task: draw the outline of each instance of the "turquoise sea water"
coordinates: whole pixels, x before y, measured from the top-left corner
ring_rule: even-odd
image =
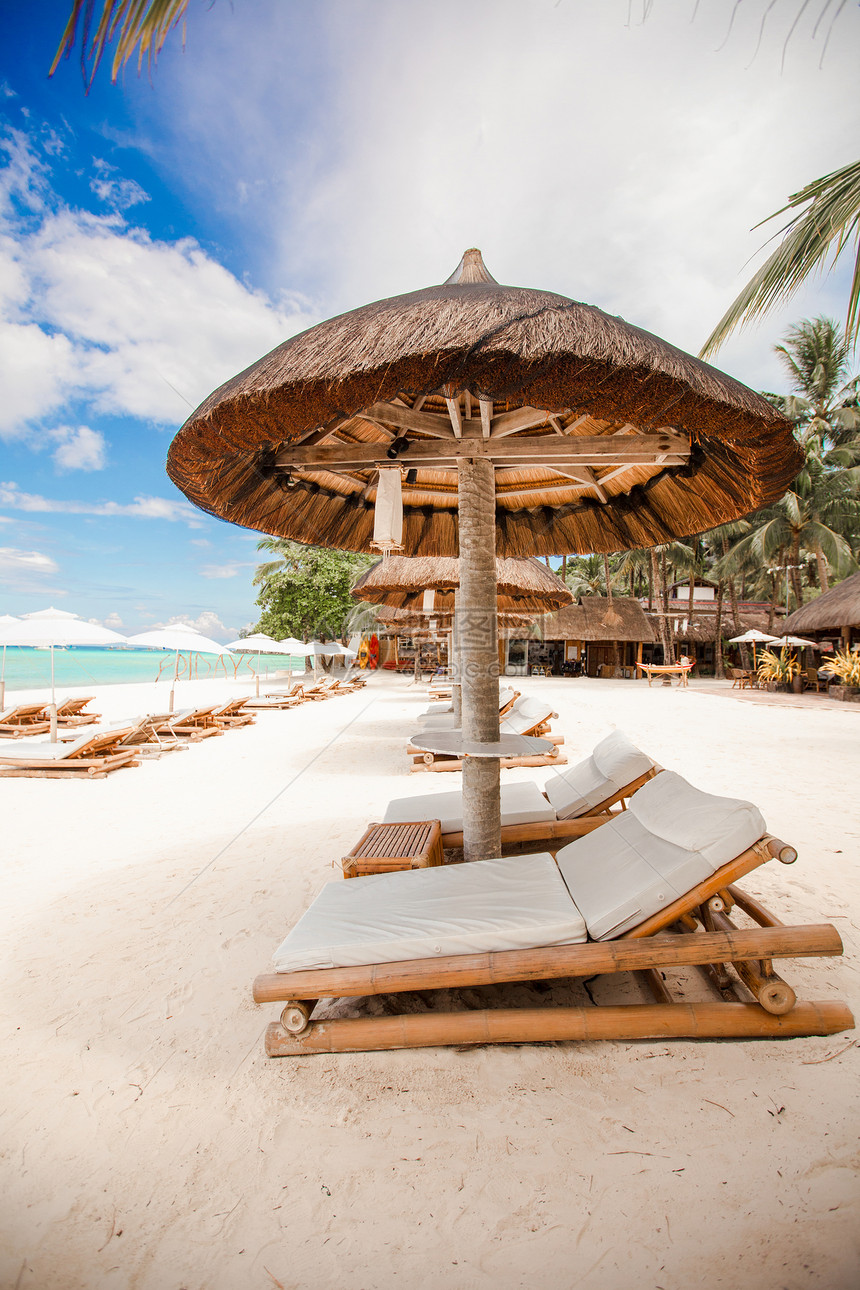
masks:
[[[162,680],[172,677],[175,664],[175,652],[159,650],[123,650],[100,648],[69,647],[53,651],[56,687],[155,682],[161,672]],[[51,678],[51,658],[49,650],[7,647],[5,661],[6,692],[22,689],[49,687]],[[191,676],[206,679],[227,676],[252,677],[257,669],[257,655],[232,655],[220,660],[214,656],[195,656]],[[261,677],[291,668],[295,672],[304,672],[305,658],[276,655],[261,655],[259,671]],[[180,658],[180,677],[188,678],[187,659]],[[3,662],[3,654],[0,648],[0,668]]]

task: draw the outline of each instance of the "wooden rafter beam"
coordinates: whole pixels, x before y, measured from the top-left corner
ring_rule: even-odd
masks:
[[[489,439],[491,435],[493,411],[493,401],[485,399],[480,399],[479,402],[482,433],[484,439]]]
[[[448,416],[424,412],[389,403],[377,403],[363,410],[362,415],[370,420],[379,421],[405,431],[414,430],[438,438],[450,439],[454,438],[452,425]]]
[[[423,463],[440,468],[456,468],[457,458],[492,460],[495,464],[513,467],[566,465],[613,467],[623,465],[685,464],[691,450],[687,439],[670,433],[629,437],[596,436],[592,437],[546,436],[502,439],[474,437],[455,440],[449,435],[446,443],[435,440],[413,441],[396,459],[400,465],[406,467]],[[368,469],[375,465],[388,465],[387,444],[338,444],[283,446],[276,455],[276,464],[281,467],[305,466],[322,468]]]
[[[457,439],[462,438],[463,430],[463,424],[459,400],[456,398],[446,398],[445,400],[454,434]]]
[[[546,411],[527,406],[508,412],[502,413],[492,419],[491,438],[499,438],[509,436],[523,430],[543,425],[547,422],[548,415]]]

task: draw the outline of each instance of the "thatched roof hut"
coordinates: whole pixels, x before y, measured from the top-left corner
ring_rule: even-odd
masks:
[[[784,622],[784,631],[790,634],[800,634],[812,632],[841,632],[843,628],[860,628],[860,572],[852,575],[805,605],[794,611]]]
[[[608,625],[605,620],[610,611],[610,600],[604,597],[583,596],[579,603],[562,609],[543,618],[542,633],[545,640],[577,640],[586,642],[607,641],[653,643],[655,634],[638,601],[628,597],[613,596],[611,603],[613,615]]]
[[[436,623],[438,634],[447,633],[452,626],[453,614],[441,612],[424,613],[406,608],[399,608],[385,605],[377,608],[376,619],[381,628],[406,635],[429,631],[431,620]],[[530,635],[535,623],[535,616],[511,612],[499,612],[498,617],[499,628],[517,629],[522,636]]]
[[[447,283],[360,307],[291,338],[208,397],[177,434],[168,453],[168,475],[197,506],[231,522],[276,535],[357,552],[372,549],[378,469],[398,465],[407,471],[403,494],[403,550],[412,555],[456,556],[459,552],[458,461],[491,462],[495,468],[496,552],[505,556],[630,549],[694,533],[753,511],[782,495],[801,464],[789,425],[765,400],[733,379],[624,320],[552,292],[499,285],[488,273],[477,250],[470,250]]]
[[[422,608],[424,590],[435,590],[434,612],[452,612],[454,605],[454,591],[460,583],[459,560],[452,557],[408,557],[392,555],[374,565],[359,577],[350,593],[356,599],[404,608]],[[545,564],[533,558],[500,558],[496,559],[498,608],[544,612],[571,602],[573,598],[568,588]]]

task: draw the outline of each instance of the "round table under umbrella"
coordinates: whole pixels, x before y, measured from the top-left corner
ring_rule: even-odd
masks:
[[[227,647],[205,636],[190,624],[179,623],[148,630],[128,638],[128,643],[148,648],[175,651],[175,663],[169,698],[169,713],[174,712],[175,690],[178,675],[180,654],[189,653],[189,677],[191,656],[195,653],[222,655],[229,655],[232,651]]]
[[[44,648],[50,648],[51,672],[51,702],[50,706],[51,726],[50,736],[52,743],[57,741],[57,714],[55,688],[54,652],[55,646],[94,646],[126,644],[127,638],[116,632],[85,620],[67,611],[57,611],[50,609],[23,616],[20,621],[8,622],[0,628],[0,640],[4,645]]]
[[[460,596],[470,615],[470,629],[463,639],[463,734],[471,742],[496,743],[498,733],[495,557],[629,549],[661,543],[740,517],[782,496],[802,462],[788,422],[761,396],[677,348],[601,310],[550,292],[499,285],[472,248],[445,284],[364,306],[296,335],[217,390],[193,413],[174,439],[168,455],[168,474],[191,501],[223,519],[279,536],[346,550],[400,549],[407,555],[460,556]],[[499,854],[499,764],[467,757],[464,769],[464,851],[471,860]],[[394,504],[402,470],[402,511]]]

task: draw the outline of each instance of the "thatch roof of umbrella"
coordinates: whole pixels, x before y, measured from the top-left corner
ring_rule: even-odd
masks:
[[[214,392],[189,418],[170,446],[167,473],[197,506],[231,522],[275,535],[356,552],[372,549],[377,469],[397,463],[405,468],[403,549],[409,554],[458,555],[458,458],[489,459],[496,465],[496,551],[505,556],[637,548],[693,533],[751,512],[782,495],[801,464],[790,426],[765,400],[728,376],[624,320],[552,292],[499,285],[488,273],[477,250],[470,250],[447,283],[360,307],[293,337]]]
[[[656,639],[654,632],[638,601],[628,597],[612,596],[611,607],[618,621],[607,625],[606,618],[610,610],[609,598],[583,596],[577,604],[565,608],[543,618],[542,635],[545,640],[616,641],[652,642]]]
[[[796,610],[785,619],[783,626],[785,632],[792,634],[814,631],[838,631],[845,627],[860,627],[860,573],[856,573]]]
[[[404,608],[421,609],[424,590],[435,589],[434,612],[451,612],[454,604],[454,590],[460,586],[459,559],[451,557],[408,557],[392,555],[374,565],[360,576],[350,594],[357,599]],[[529,609],[542,612],[570,603],[573,597],[566,585],[543,563],[533,558],[498,558],[496,562],[497,574],[498,608],[503,609]]]

